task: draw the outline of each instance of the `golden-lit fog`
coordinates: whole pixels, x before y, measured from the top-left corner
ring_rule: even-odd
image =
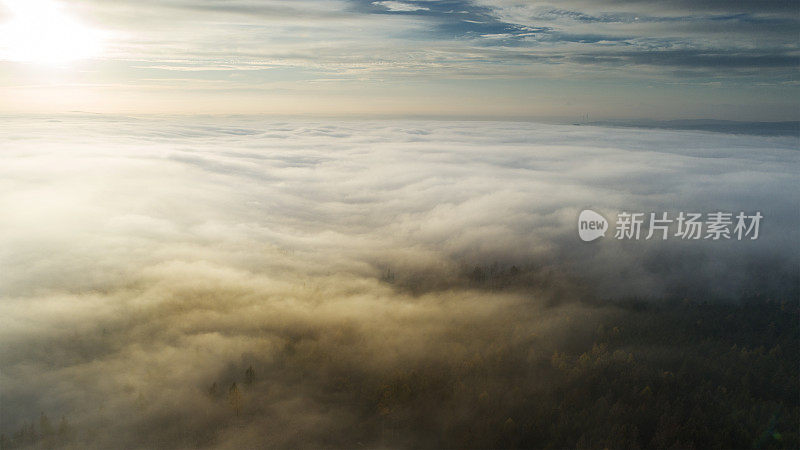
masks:
[[[608,299],[631,298],[730,302],[742,295],[780,295],[795,288],[797,253],[784,242],[797,242],[793,164],[796,160],[793,139],[510,123],[450,122],[283,123],[256,118],[200,119],[67,116],[57,119],[31,118],[4,122],[0,171],[0,247],[4,270],[0,274],[0,386],[3,434],[25,444],[32,422],[41,442],[81,447],[349,447],[520,446],[532,435],[554,442],[575,443],[546,430],[558,413],[548,405],[565,398],[560,390],[601,364],[634,366],[638,358],[672,361],[669,351],[633,340],[613,349],[593,341],[614,343],[638,316]],[[759,209],[765,213],[764,237],[755,242],[580,242],[574,231],[579,210],[590,206],[611,215],[619,210]]]

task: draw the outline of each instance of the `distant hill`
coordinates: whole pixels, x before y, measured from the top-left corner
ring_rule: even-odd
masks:
[[[585,125],[620,127],[685,130],[691,130],[715,132],[730,134],[742,134],[772,136],[800,136],[800,121],[764,122],[731,121],[725,120],[701,120],[670,120],[666,121],[646,120],[606,121],[597,121],[586,123]]]

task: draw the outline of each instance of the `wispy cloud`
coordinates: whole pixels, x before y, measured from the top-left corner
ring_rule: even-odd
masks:
[[[411,3],[396,1],[376,1],[371,4],[378,6],[385,7],[388,11],[399,12],[424,11],[430,10],[428,7],[415,4]]]
[[[749,103],[757,96],[763,108],[783,102],[781,113],[792,110],[786,102],[800,56],[796,31],[799,21],[791,8],[780,2],[645,2],[631,1],[531,3],[498,0],[398,1],[347,0],[325,1],[226,1],[106,2],[95,0],[84,2],[65,2],[69,10],[94,27],[105,29],[109,38],[97,69],[102,84],[158,78],[167,70],[195,72],[198,78],[214,78],[222,84],[250,83],[254,90],[265,83],[298,79],[297,89],[308,80],[340,78],[378,82],[395,87],[384,92],[402,91],[418,82],[427,84],[415,94],[421,100],[437,86],[430,82],[469,77],[485,81],[476,88],[499,100],[506,88],[501,81],[512,77],[527,79],[530,86],[571,80],[590,88],[588,80],[611,79],[621,90],[624,85],[655,83],[681,97],[676,84],[702,86],[714,81],[730,89],[725,93],[732,114],[747,114]],[[755,89],[765,85],[784,86],[783,91],[761,89],[761,94],[746,94],[737,88]],[[697,97],[685,95],[687,104]],[[278,66],[289,71],[270,71]],[[348,96],[345,90],[331,90]],[[593,109],[602,109],[600,102]]]

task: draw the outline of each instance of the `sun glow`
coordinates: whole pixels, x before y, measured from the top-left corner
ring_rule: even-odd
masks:
[[[52,0],[3,0],[3,6],[11,15],[10,20],[0,26],[0,59],[21,62],[27,62],[48,65],[56,65],[97,56],[101,49],[101,36],[99,32],[82,24],[65,12],[62,5]]]

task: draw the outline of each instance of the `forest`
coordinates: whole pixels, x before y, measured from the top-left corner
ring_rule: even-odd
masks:
[[[797,300],[753,298],[736,303],[711,303],[693,299],[679,299],[656,302],[637,299],[597,302],[586,307],[608,312],[593,330],[573,329],[557,342],[536,335],[514,342],[502,334],[468,358],[456,360],[418,359],[414,364],[377,373],[351,366],[303,345],[302,335],[286,345],[279,362],[235,368],[209,386],[197,386],[197,395],[206,396],[226,428],[269,414],[268,406],[258,401],[276,380],[302,380],[315,385],[315,401],[345,409],[356,420],[328,435],[321,445],[332,448],[718,448],[797,448],[800,413],[798,379],[800,331]],[[44,411],[15,433],[0,437],[1,448],[80,448],[97,430],[72,427],[67,416],[56,425]],[[172,437],[188,447],[212,447],[217,444],[214,426],[195,433]],[[302,446],[302,441],[277,443],[264,436],[264,446]],[[153,448],[164,447],[161,439],[144,444]]]

